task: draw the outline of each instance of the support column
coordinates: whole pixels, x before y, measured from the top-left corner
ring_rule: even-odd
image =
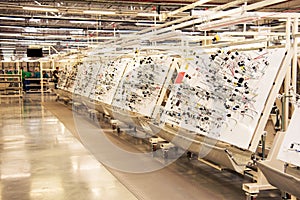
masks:
[[[288,125],[289,109],[289,99],[285,97],[282,98],[285,98],[284,105],[284,112],[282,117],[284,118],[284,122],[282,125],[283,132],[284,131],[285,131]],[[287,72],[285,77],[284,86],[284,92],[287,97],[289,92],[291,80],[291,67],[289,66],[287,70]],[[290,49],[291,45],[290,34],[291,36],[291,18],[287,18],[286,27],[286,48],[289,49]]]
[[[44,62],[40,61],[40,78],[41,92],[41,102],[44,102],[44,90],[43,75],[43,67],[44,69],[43,63]]]
[[[292,64],[292,85],[295,92],[297,92],[297,64],[298,60],[297,53],[299,53],[295,50],[297,50],[298,38],[297,39],[296,34],[298,34],[298,18],[296,18],[294,19],[293,28],[293,38],[294,38],[293,42],[294,54]]]

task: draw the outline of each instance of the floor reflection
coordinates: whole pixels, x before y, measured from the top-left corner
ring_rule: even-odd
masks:
[[[137,199],[98,162],[85,149],[72,135],[57,118],[52,115],[50,111],[46,110],[42,105],[38,95],[25,96],[22,102],[5,103],[1,102],[0,119],[0,199],[5,200],[17,199],[18,200],[39,200],[43,199],[47,200],[90,199]]]

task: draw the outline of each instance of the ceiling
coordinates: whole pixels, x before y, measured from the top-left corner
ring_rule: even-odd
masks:
[[[21,59],[26,53],[26,48],[34,46],[40,46],[45,48],[48,53],[52,53],[66,51],[72,49],[85,48],[92,44],[96,44],[148,28],[157,24],[161,24],[191,15],[191,9],[185,9],[181,12],[171,15],[165,20],[161,21],[160,14],[165,14],[196,2],[193,0],[102,0],[26,0],[21,1],[15,0],[0,0],[0,54],[2,58]],[[258,11],[271,12],[300,12],[300,0],[292,0],[262,8]],[[212,0],[200,6],[193,7],[193,10],[206,10],[215,8],[232,2],[227,0]],[[225,10],[230,9],[244,5],[259,2],[258,0],[252,0],[246,1],[241,0],[232,6],[228,6]],[[191,31],[190,27],[185,27],[182,31]]]

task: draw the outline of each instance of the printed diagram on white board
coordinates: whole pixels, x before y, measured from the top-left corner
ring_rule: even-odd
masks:
[[[79,67],[83,64],[79,63],[74,64],[76,65],[67,65],[63,67],[64,68],[59,71],[59,73],[58,86],[56,86],[60,89],[65,90],[70,92],[74,92],[74,87],[78,71],[78,67]]]
[[[183,128],[199,134],[218,139],[242,148],[248,148],[251,139],[268,95],[284,55],[284,49],[269,50],[265,50],[261,50],[242,52],[244,51],[225,51],[221,50],[212,54],[194,52],[185,58],[181,65],[173,86],[165,108],[160,118],[162,123],[166,122]]]
[[[101,61],[84,61],[82,67],[80,67],[77,78],[76,77],[74,93],[82,96],[89,97],[91,91],[95,83],[95,79],[101,66]]]
[[[75,83],[78,71],[78,66],[79,68],[80,64],[75,64],[77,65],[72,66],[72,69],[68,71],[68,74],[66,79],[65,88],[64,86],[65,90],[66,90],[70,92],[74,92],[75,87]]]
[[[141,114],[145,116],[151,116],[162,88],[165,82],[168,73],[173,61],[173,58],[166,56],[138,56],[133,58],[133,62],[129,63],[126,68],[125,72],[121,80],[115,96],[113,100],[112,105],[130,111],[135,112]]]
[[[121,78],[126,67],[132,60],[133,59],[127,58],[119,58],[117,59],[112,59],[102,64],[102,68],[99,71],[96,77],[96,83],[93,88],[90,97],[93,99],[110,105],[111,104]]]

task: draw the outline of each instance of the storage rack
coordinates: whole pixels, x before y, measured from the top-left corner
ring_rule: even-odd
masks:
[[[44,92],[48,93],[51,92],[51,88],[54,88],[54,83],[52,81],[52,73],[55,69],[55,64],[54,60],[50,59],[48,60],[40,60],[40,70],[41,76],[40,81],[41,85],[40,86],[40,90],[43,94]],[[42,74],[44,70],[47,74],[48,73],[49,78],[44,78],[43,79]]]
[[[2,71],[0,75],[0,97],[22,97],[22,77],[20,71],[20,65],[19,61],[12,61],[8,62],[6,61],[2,61],[1,64],[1,71]],[[8,71],[11,71],[9,74]]]
[[[54,62],[51,60],[38,60],[34,61],[28,62],[27,66],[30,71],[34,71],[34,68],[38,68],[40,73],[40,77],[39,78],[35,78],[29,77],[31,78],[25,78],[24,87],[26,92],[29,93],[42,93],[46,92],[47,93],[51,91],[51,74],[54,69]],[[46,71],[47,74],[48,72],[49,78],[43,78],[42,72],[45,71]]]
[[[22,97],[22,79],[21,74],[0,74],[0,97]]]
[[[27,93],[38,92],[49,92],[49,84],[50,78],[25,78],[25,90]]]

